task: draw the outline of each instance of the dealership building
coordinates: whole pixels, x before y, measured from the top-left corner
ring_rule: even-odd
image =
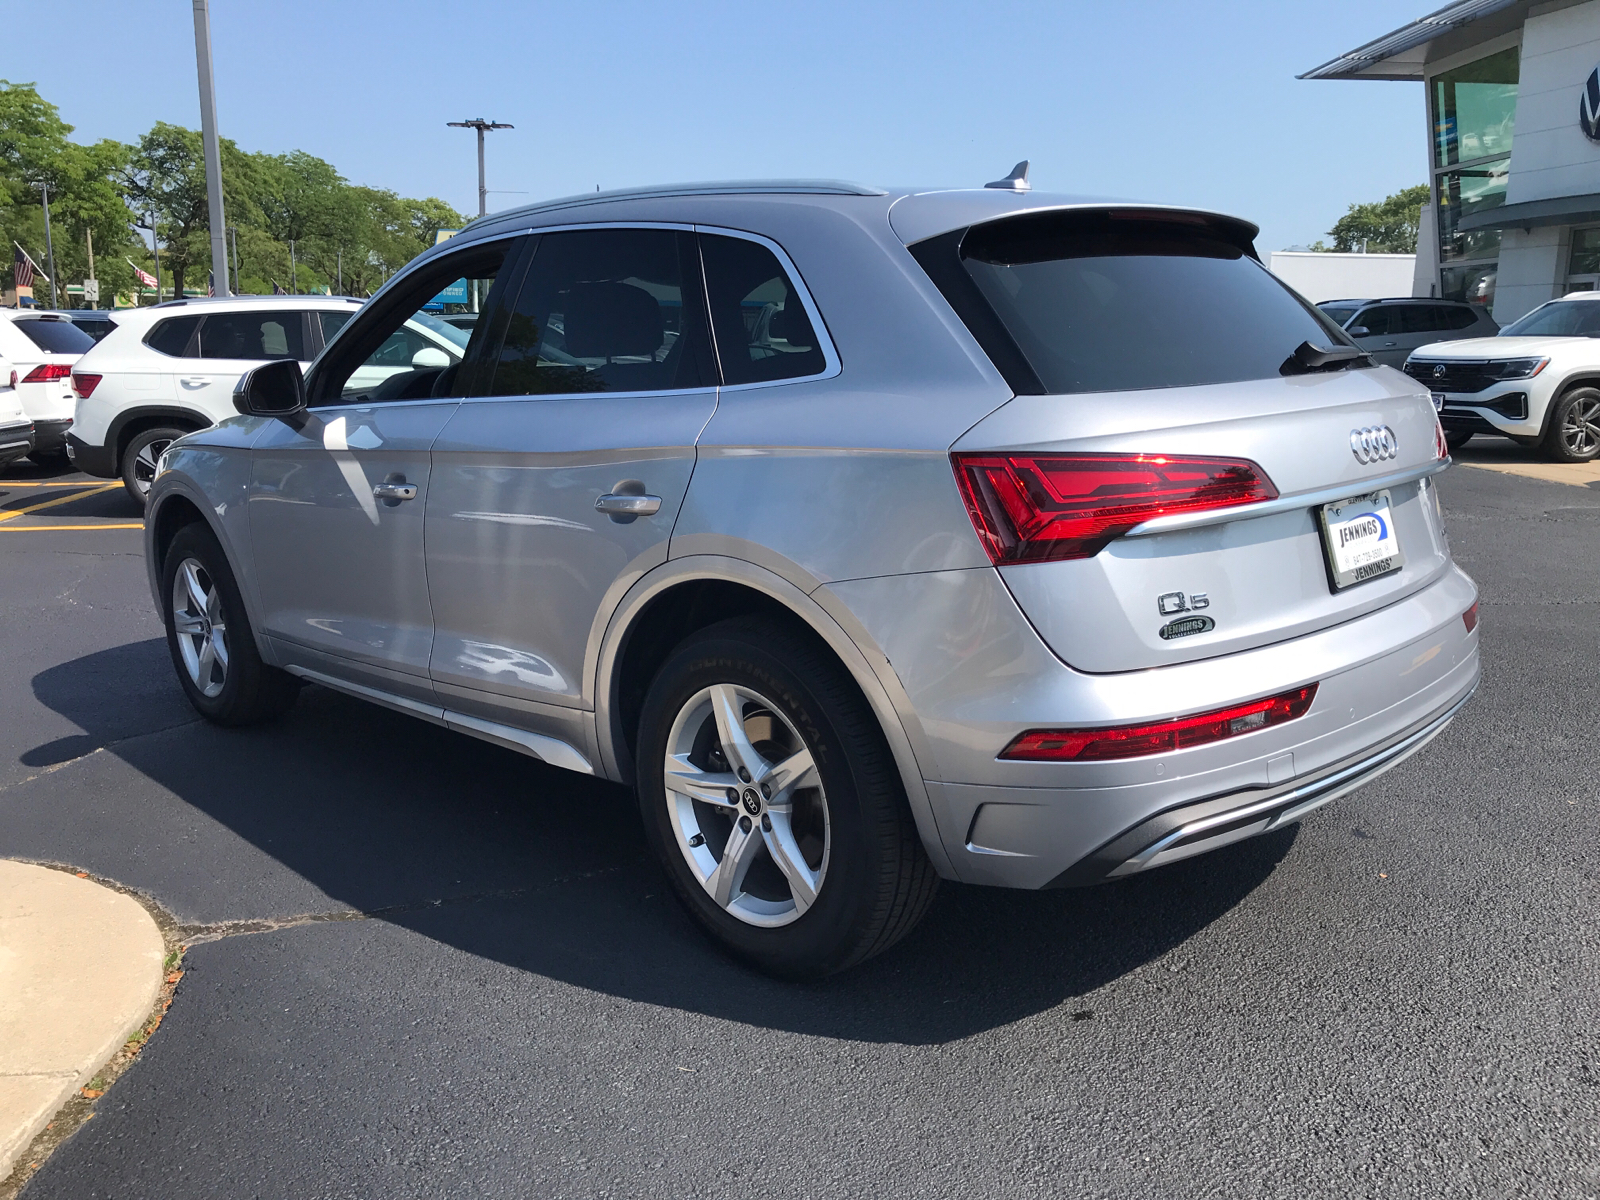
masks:
[[[1460,0],[1303,74],[1301,79],[1408,80],[1424,82],[1432,205],[1421,221],[1414,292],[1487,304],[1502,326],[1557,295],[1600,287],[1600,0]]]

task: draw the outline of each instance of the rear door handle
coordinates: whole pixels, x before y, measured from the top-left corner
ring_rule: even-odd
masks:
[[[659,496],[644,494],[626,494],[608,493],[597,498],[595,505],[597,511],[616,517],[653,516],[661,510],[662,500]]]
[[[1399,343],[1395,341],[1389,341],[1384,343],[1383,344],[1384,348],[1390,348],[1397,347]]]
[[[418,485],[401,482],[387,481],[373,486],[373,496],[392,506],[397,505],[401,502],[415,499],[418,494]]]

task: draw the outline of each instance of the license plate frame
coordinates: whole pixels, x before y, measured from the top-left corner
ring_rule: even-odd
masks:
[[[1330,590],[1336,593],[1392,574],[1401,569],[1405,561],[1394,520],[1392,496],[1389,489],[1381,489],[1321,505],[1316,511]],[[1385,549],[1393,552],[1386,554],[1373,554]],[[1376,538],[1372,537],[1373,522],[1376,526]],[[1392,543],[1387,548],[1380,544],[1386,541]]]

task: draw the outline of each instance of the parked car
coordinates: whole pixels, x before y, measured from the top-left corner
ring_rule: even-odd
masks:
[[[96,342],[100,341],[115,328],[117,317],[111,310],[70,310],[66,314],[73,324],[90,336]]]
[[[1431,299],[1395,298],[1374,300],[1339,300],[1320,303],[1318,307],[1339,324],[1354,343],[1382,364],[1399,368],[1418,346],[1445,341],[1494,336],[1499,327],[1483,306],[1459,301]]]
[[[24,411],[18,389],[19,376],[15,367],[4,357],[0,357],[0,469],[32,452],[34,441],[33,423]]]
[[[19,372],[17,391],[24,409],[34,424],[35,441],[30,456],[42,464],[65,461],[65,440],[73,419],[75,398],[69,377],[73,366],[94,342],[60,313],[23,310],[0,310],[0,351]]]
[[[1283,826],[1384,772],[1444,729],[1477,682],[1476,587],[1451,561],[1432,476],[1449,465],[1428,390],[1367,358],[1258,262],[1251,223],[1214,212],[992,190],[894,193],[854,185],[770,183],[593,194],[488,217],[412,262],[341,328],[305,375],[294,360],[258,365],[238,382],[238,417],[169,445],[150,494],[145,556],[180,684],[198,712],[225,726],[270,719],[310,680],[573,770],[635,785],[645,833],[680,900],[727,950],[778,975],[816,977],[879,953],[916,924],[941,878],[1020,888],[1080,886],[1129,876]],[[353,383],[433,295],[464,277],[487,297],[461,362],[415,366],[373,390]]]
[[[1556,462],[1587,462],[1600,455],[1600,293],[1578,292],[1545,303],[1491,337],[1425,345],[1412,352],[1404,371],[1433,390],[1449,445],[1457,449],[1478,433],[1502,434],[1528,447],[1541,447],[1546,457]]]
[[[121,477],[130,495],[143,503],[161,451],[176,438],[233,416],[232,391],[241,373],[262,360],[289,358],[307,365],[324,343],[359,309],[362,302],[348,298],[265,296],[176,301],[120,314],[117,328],[82,358],[72,376],[78,404],[68,450],[79,469],[103,478]],[[352,386],[375,391],[387,378],[422,365],[446,366],[462,357],[468,336],[425,313],[405,323],[352,380]]]

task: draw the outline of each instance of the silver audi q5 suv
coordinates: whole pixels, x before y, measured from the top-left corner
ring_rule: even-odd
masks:
[[[304,377],[293,359],[259,365],[238,383],[235,418],[171,444],[149,497],[147,560],[181,686],[206,718],[237,725],[278,715],[310,680],[570,769],[634,785],[647,835],[682,902],[729,951],[778,975],[821,976],[880,952],[915,925],[942,878],[1022,889],[1119,879],[1282,826],[1390,768],[1442,731],[1477,683],[1476,587],[1451,561],[1433,478],[1449,461],[1428,391],[1396,370],[1371,364],[1333,324],[1261,268],[1249,222],[1212,212],[993,189],[918,192],[783,181],[588,195],[491,216],[418,258],[337,329]],[[463,298],[478,315],[459,358],[412,342],[407,318]]]

